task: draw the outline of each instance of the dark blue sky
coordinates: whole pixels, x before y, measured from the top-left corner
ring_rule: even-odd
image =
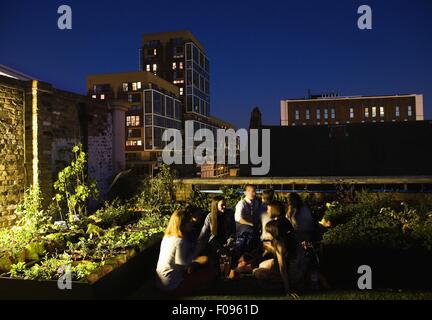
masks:
[[[85,94],[85,78],[86,74],[138,70],[138,51],[142,33],[188,29],[205,45],[211,64],[211,85],[212,113],[239,126],[247,126],[251,109],[258,104],[262,111],[265,124],[279,124],[279,101],[283,98],[305,97],[309,88],[316,93],[323,91],[336,91],[344,95],[374,95],[400,93],[424,93],[427,119],[432,117],[432,0],[373,0],[351,1],[347,0],[317,1],[306,0],[300,1],[180,1],[24,1],[1,1],[0,8],[0,64],[4,64],[52,84],[59,88]],[[73,30],[63,32],[57,28],[57,7],[62,4],[71,5],[73,12]],[[357,27],[357,8],[363,4],[371,5],[373,12],[373,31],[360,31]]]

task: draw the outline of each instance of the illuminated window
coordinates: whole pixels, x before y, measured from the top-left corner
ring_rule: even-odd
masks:
[[[317,111],[316,115],[318,120],[322,119],[321,118],[321,113],[320,109],[317,109]]]
[[[309,120],[310,118],[310,110],[308,109],[306,109],[306,119]]]
[[[173,62],[172,64],[172,68],[174,71],[177,67],[177,66],[176,62]]]
[[[137,89],[141,89],[142,87],[142,83],[140,82],[135,83],[137,84]]]
[[[140,116],[127,116],[126,119],[126,126],[139,126],[140,124]]]
[[[380,107],[380,117],[384,117],[385,116],[385,112],[384,107]]]
[[[179,62],[179,69],[183,69],[183,62]]]
[[[157,49],[153,49],[153,55],[157,55]]]
[[[364,114],[365,118],[369,118],[369,109],[367,106],[364,110]]]
[[[400,107],[397,105],[395,108],[395,115],[396,117],[400,117]]]
[[[129,88],[128,83],[123,83],[123,91],[126,92],[127,92]]]
[[[156,72],[157,70],[157,64],[153,64],[153,71]]]
[[[184,80],[174,80],[173,83],[176,84],[183,84],[184,82]]]
[[[324,118],[327,119],[328,119],[328,109],[325,109],[324,112]]]
[[[178,89],[180,89],[180,95],[183,95],[183,88],[182,87]]]
[[[331,118],[334,119],[335,119],[336,115],[335,113],[335,109],[333,107],[331,110]]]
[[[105,95],[103,94],[101,94],[100,97],[101,100],[104,100],[105,99]]]
[[[97,97],[94,93],[92,96],[93,99],[96,99]]]
[[[410,104],[408,107],[408,116],[412,116],[413,114],[412,106]]]
[[[354,112],[354,108],[350,108],[350,118],[353,119],[355,115]]]
[[[300,119],[300,114],[299,110],[295,110],[295,119],[298,120]]]
[[[150,64],[147,64],[146,67],[146,71],[151,71],[151,67]]]
[[[372,107],[372,117],[374,117],[374,119],[377,115],[377,108],[376,107]]]
[[[134,82],[132,84],[132,90],[135,91],[137,90],[137,84],[138,83]]]
[[[127,140],[126,142],[126,146],[142,146],[143,143],[142,140]]]

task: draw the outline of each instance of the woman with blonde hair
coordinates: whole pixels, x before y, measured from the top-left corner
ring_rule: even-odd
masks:
[[[196,268],[196,264],[201,265],[206,263],[205,259],[200,257],[194,260],[196,249],[196,244],[190,241],[187,236],[193,229],[192,215],[186,210],[176,210],[172,215],[170,219],[161,244],[158,262],[156,270],[157,276],[157,285],[163,291],[175,294],[183,295],[204,287],[214,278],[215,274],[209,268]]]

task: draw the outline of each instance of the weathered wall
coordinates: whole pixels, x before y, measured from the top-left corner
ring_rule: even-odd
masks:
[[[39,184],[46,198],[50,199],[52,195],[52,185],[57,179],[57,173],[69,163],[70,151],[75,144],[82,143],[88,155],[88,171],[91,177],[97,180],[101,196],[105,195],[113,175],[112,164],[112,128],[110,112],[105,104],[100,104],[83,96],[55,89],[48,84],[39,82],[37,90],[38,145],[39,173]],[[31,131],[27,129],[26,134],[28,143],[31,143]],[[32,148],[26,148],[28,153],[32,152]],[[33,171],[30,167],[29,173]]]
[[[0,83],[0,228],[12,224],[15,219],[14,211],[19,200],[23,193],[25,181],[24,166],[24,93],[23,89],[18,86],[16,82],[4,83]]]
[[[15,218],[13,212],[26,186],[38,181],[46,204],[51,200],[53,193],[53,184],[57,178],[57,173],[70,162],[70,151],[75,144],[82,143],[88,155],[88,171],[91,177],[96,179],[101,196],[105,196],[114,174],[112,162],[112,121],[111,112],[107,105],[77,94],[55,89],[50,84],[37,81],[21,81],[0,76],[0,227],[11,225]]]

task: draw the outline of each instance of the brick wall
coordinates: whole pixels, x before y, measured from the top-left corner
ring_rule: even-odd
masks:
[[[22,81],[0,76],[0,228],[12,224],[15,218],[13,212],[26,186],[32,184],[37,179],[44,197],[45,205],[51,200],[53,193],[52,187],[57,178],[57,173],[70,162],[70,150],[76,143],[82,143],[88,155],[88,172],[97,182],[102,197],[105,195],[114,175],[112,161],[112,120],[111,113],[107,105],[80,95],[56,89],[47,83],[32,81]]]
[[[15,219],[14,211],[23,193],[25,184],[24,163],[24,90],[15,83],[0,83],[0,228],[12,224]]]

